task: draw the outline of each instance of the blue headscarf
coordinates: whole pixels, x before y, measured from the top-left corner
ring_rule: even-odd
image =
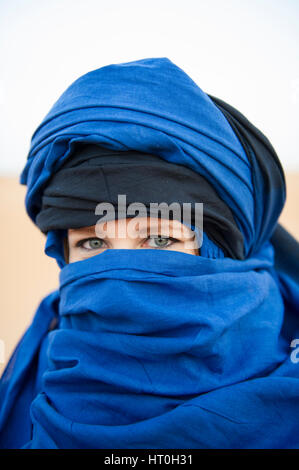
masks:
[[[21,183],[27,184],[26,207],[33,222],[40,210],[43,190],[52,174],[57,172],[78,142],[96,143],[115,150],[133,149],[158,155],[170,162],[186,165],[206,178],[231,209],[244,238],[244,260],[231,260],[204,234],[201,257],[174,251],[150,250],[108,250],[91,258],[66,265],[64,260],[62,242],[64,231],[48,231],[45,253],[55,258],[61,268],[59,289],[43,299],[30,326],[13,355],[2,378],[0,390],[1,447],[49,448],[299,448],[299,365],[294,359],[290,345],[293,339],[299,337],[299,288],[296,280],[275,267],[275,250],[270,240],[285,199],[283,172],[271,144],[241,114],[225,103],[204,93],[186,73],[166,58],[153,58],[103,67],[79,78],[58,99],[33,136],[27,163],[21,175]]]

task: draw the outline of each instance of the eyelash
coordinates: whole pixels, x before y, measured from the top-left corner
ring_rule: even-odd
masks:
[[[90,238],[83,239],[78,241],[75,246],[81,248],[85,249],[83,250],[91,251],[99,249],[101,249],[104,247],[94,248],[84,248],[83,245],[90,240],[102,240],[100,241],[104,242],[104,240],[100,238],[96,237],[88,237]],[[161,249],[166,248],[172,245],[174,243],[179,242],[181,241],[172,237],[162,237],[158,235],[159,236],[150,236],[143,240],[145,240],[146,241],[151,239],[160,238],[166,239],[172,242],[171,244],[167,245],[164,247],[154,247],[156,248],[150,247],[153,249]]]

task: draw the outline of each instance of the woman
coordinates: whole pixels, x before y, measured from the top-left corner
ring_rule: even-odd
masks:
[[[59,288],[41,302],[32,324],[19,344],[2,378],[0,427],[2,447],[55,448],[299,448],[299,366],[291,357],[293,339],[299,337],[298,244],[276,223],[286,198],[283,171],[273,148],[264,135],[236,110],[222,101],[206,94],[178,67],[166,58],[151,58],[127,63],[113,64],[88,73],[74,82],[57,101],[33,136],[27,163],[21,176],[21,183],[27,184],[26,207],[31,218],[47,236],[45,252],[56,259],[61,268]],[[174,202],[179,203],[171,213],[159,212],[155,204],[166,203],[166,209]],[[125,228],[123,237],[112,231],[112,225]],[[185,202],[191,205],[187,217],[182,209]],[[198,213],[196,204],[203,204],[203,220]],[[126,230],[132,220],[135,226],[129,234]],[[153,222],[155,231],[148,236]],[[179,228],[181,238],[174,235]]]

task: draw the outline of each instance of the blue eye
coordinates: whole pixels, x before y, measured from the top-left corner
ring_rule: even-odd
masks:
[[[159,236],[155,237],[149,237],[149,241],[148,246],[150,246],[152,248],[163,248],[168,247],[171,243],[171,241],[176,241],[178,240],[168,237],[164,237]],[[152,242],[154,243],[151,243]]]
[[[81,247],[87,250],[95,250],[99,249],[103,247],[103,240],[95,237],[93,238],[86,239],[80,240],[77,244],[77,246]]]

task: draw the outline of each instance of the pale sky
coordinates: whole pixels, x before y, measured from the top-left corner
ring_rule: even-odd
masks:
[[[286,171],[299,170],[299,134],[298,130],[299,112],[299,59],[298,54],[299,32],[299,0],[291,0],[98,0],[0,0],[0,122],[1,126],[0,143],[0,175],[18,175],[24,166],[33,132],[59,96],[75,79],[91,70],[113,63],[127,62],[150,57],[167,57],[180,67],[206,92],[222,99],[238,109],[267,136],[276,150]]]

